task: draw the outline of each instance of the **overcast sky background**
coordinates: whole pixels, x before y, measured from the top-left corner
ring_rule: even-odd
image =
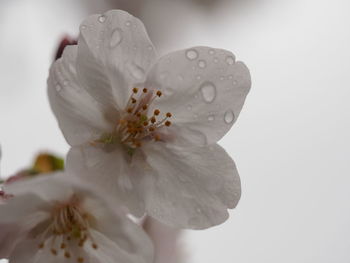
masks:
[[[245,62],[251,71],[253,85],[247,101],[235,126],[221,142],[236,161],[241,176],[243,195],[238,208],[231,212],[231,218],[224,224],[205,231],[188,231],[184,242],[189,255],[187,262],[192,263],[220,262],[225,263],[309,263],[350,262],[350,167],[350,114],[350,76],[350,2],[345,0],[257,0],[235,1],[223,0],[215,6],[208,1],[203,5],[200,0],[146,0],[137,8],[121,4],[139,15],[144,22],[161,53],[195,45],[206,45],[228,49],[234,52],[237,58]],[[46,93],[46,81],[49,67],[59,40],[66,33],[76,37],[79,24],[88,14],[108,10],[108,5],[119,6],[111,0],[107,3],[101,2],[96,7],[96,1],[10,0],[0,0],[0,143],[2,148],[1,173],[4,177],[28,165],[37,152],[48,149],[64,156],[68,148],[49,109]]]

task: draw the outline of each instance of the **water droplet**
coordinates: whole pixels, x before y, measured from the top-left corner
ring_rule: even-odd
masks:
[[[215,99],[216,95],[216,88],[214,84],[210,82],[206,82],[201,85],[200,90],[203,98],[205,102],[210,103]]]
[[[218,58],[214,57],[216,58],[213,59],[214,63],[218,63],[219,59],[218,61]]]
[[[112,48],[115,47],[121,43],[122,39],[122,30],[120,28],[116,28],[118,29],[115,29],[112,33],[110,44],[110,45]]]
[[[131,74],[135,79],[139,80],[143,79],[145,74],[143,69],[139,66],[134,63],[129,63],[128,68],[128,69]]]
[[[195,60],[198,56],[198,52],[194,49],[190,49],[186,51],[186,57],[190,60]]]
[[[100,23],[104,23],[106,20],[106,16],[104,15],[102,15],[98,17],[98,20]]]
[[[208,117],[208,121],[212,121],[216,118],[212,115],[209,115]]]
[[[231,110],[229,110],[225,112],[224,117],[224,121],[228,124],[232,123],[232,121],[233,121],[235,117],[233,111]]]
[[[216,52],[212,49],[209,49],[208,53],[210,54],[208,55],[214,55],[215,53]]]
[[[198,66],[201,68],[205,68],[206,66],[206,61],[202,60],[199,60],[198,62]]]
[[[227,56],[226,59],[226,63],[230,65],[232,65],[236,62],[235,61],[234,57],[230,56]]]
[[[131,22],[130,21],[126,21],[125,24],[128,28],[131,24]]]
[[[63,86],[67,86],[69,82],[68,80],[64,80],[63,82]]]
[[[58,83],[55,87],[57,92],[60,92],[62,89],[61,85],[59,84]]]
[[[222,81],[225,79],[224,76],[221,76],[220,79]]]
[[[187,105],[187,110],[192,110],[192,106],[191,105]]]
[[[198,80],[202,79],[201,78],[201,75],[197,75],[196,78]]]
[[[233,83],[234,86],[238,84],[238,81],[236,80],[234,80]]]
[[[201,208],[196,208],[197,213],[201,213],[202,212]]]
[[[80,28],[81,31],[85,30],[87,27],[86,25],[81,25]]]
[[[233,77],[232,75],[229,75],[228,78],[229,79],[231,80]]]

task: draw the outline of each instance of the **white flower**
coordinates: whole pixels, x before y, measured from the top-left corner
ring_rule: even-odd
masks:
[[[67,157],[68,169],[79,171],[88,181],[102,186],[104,191],[111,192],[126,203],[134,214],[141,215],[145,211],[151,216],[168,225],[196,229],[205,228],[224,222],[228,217],[227,208],[234,208],[240,199],[240,180],[234,163],[225,151],[216,143],[227,132],[238,117],[251,84],[249,71],[243,63],[235,61],[234,55],[229,51],[204,47],[196,47],[171,53],[158,59],[141,21],[126,12],[115,10],[102,15],[94,15],[88,18],[82,23],[77,46],[68,46],[65,50],[62,58],[55,62],[51,68],[48,83],[48,91],[51,105],[66,139],[72,147]]]
[[[0,244],[6,245],[1,255],[8,257],[11,263],[71,262],[112,263],[118,262],[131,263],[153,263],[152,253],[153,254],[151,242],[141,228],[129,220],[122,212],[117,210],[116,205],[112,212],[107,202],[97,197],[94,193],[78,184],[69,182],[67,177],[63,175],[51,175],[21,181],[6,186],[6,191],[11,193],[15,196],[7,200],[5,204],[0,205],[0,226],[12,226],[12,230],[0,231]]]

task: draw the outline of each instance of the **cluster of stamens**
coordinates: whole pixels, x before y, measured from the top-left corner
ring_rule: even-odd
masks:
[[[154,100],[162,96],[162,91],[151,91],[146,88],[140,90],[135,87],[132,91],[131,95],[123,112],[120,119],[115,126],[115,131],[99,141],[105,143],[113,143],[118,139],[122,144],[126,145],[132,149],[141,147],[143,142],[151,140],[158,141],[162,140],[159,130],[162,127],[169,127],[172,123],[168,120],[173,116],[169,111],[162,116],[160,109],[156,109],[150,112],[150,107]]]
[[[51,254],[55,256],[62,254],[65,258],[70,259],[75,258],[77,263],[84,263],[84,258],[81,252],[79,254],[79,248],[82,249],[88,242],[92,247],[94,249],[98,249],[98,245],[94,241],[89,232],[90,225],[89,221],[91,220],[90,216],[82,211],[79,207],[71,204],[58,204],[52,212],[49,226],[42,233],[39,238],[40,242],[38,245],[38,249],[50,249]]]

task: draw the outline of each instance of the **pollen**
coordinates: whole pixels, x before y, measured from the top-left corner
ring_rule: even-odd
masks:
[[[135,95],[138,91],[138,87],[137,89],[136,87],[132,89],[133,93],[135,93]]]
[[[155,109],[157,110],[154,110],[154,115],[157,116],[160,114],[160,110],[159,109]]]
[[[169,118],[173,116],[172,115],[169,111],[167,114],[166,112],[166,116]]]
[[[160,97],[162,96],[162,92],[161,91],[157,91],[156,94],[159,98]]]
[[[171,124],[171,122],[170,121],[166,121],[165,124],[165,126],[169,127]]]

